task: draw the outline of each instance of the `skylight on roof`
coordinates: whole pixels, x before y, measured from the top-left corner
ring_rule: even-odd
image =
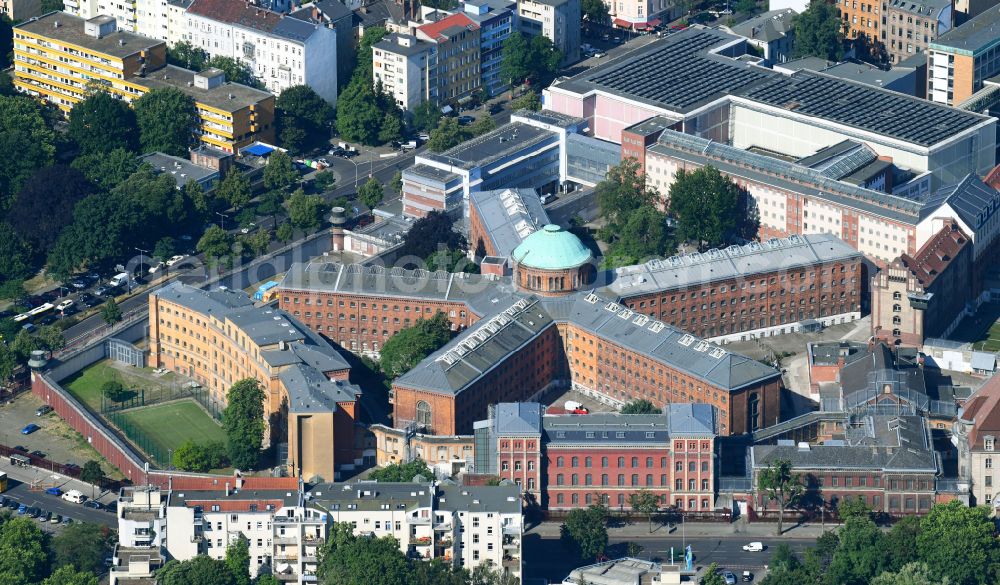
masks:
[[[695,350],[699,352],[704,352],[708,350],[710,346],[710,344],[706,341],[701,341],[696,345]]]
[[[695,339],[692,335],[688,334],[684,334],[678,341],[678,343],[684,346],[691,346]]]

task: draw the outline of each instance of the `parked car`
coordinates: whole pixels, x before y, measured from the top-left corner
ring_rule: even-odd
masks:
[[[105,296],[112,290],[108,286],[102,285],[93,290],[95,296]]]
[[[19,504],[18,508],[17,509],[17,514],[19,515],[23,515],[27,514],[28,508],[25,504]]]
[[[418,135],[418,139],[425,142],[429,140],[429,134],[426,132],[420,132]]]
[[[94,500],[87,500],[83,505],[84,507],[94,509],[98,509],[96,510],[102,509],[102,505],[98,501]]]
[[[66,526],[70,525],[73,521],[71,520],[73,519],[68,516],[64,516],[63,518],[62,516],[61,524],[65,526]]]
[[[750,552],[762,552],[765,548],[761,541],[754,541],[742,546],[742,550]]]
[[[722,570],[721,575],[726,585],[736,585],[737,583],[736,576],[732,572],[727,570]]]
[[[152,265],[148,270],[148,274],[154,274],[158,272],[165,267],[165,263],[161,261]]]
[[[36,416],[42,416],[50,412],[52,412],[53,408],[49,405],[43,405],[36,410]]]
[[[55,524],[60,524],[62,520],[62,516],[58,514],[52,514],[51,518],[50,519],[50,523]]]
[[[77,279],[69,283],[71,287],[78,289],[82,289],[87,287],[87,283],[83,280],[81,279]]]
[[[0,508],[4,508],[8,507],[8,500],[5,496],[0,496]]]
[[[58,321],[59,317],[57,314],[49,314],[39,320],[39,323],[44,326],[47,325],[51,325]]]
[[[31,455],[36,457],[39,458],[45,458],[47,454],[38,450],[37,450],[30,452]]]
[[[41,508],[35,507],[30,507],[29,509],[28,507],[27,515],[32,518],[37,518],[42,512]]]
[[[19,507],[20,505],[16,500],[8,498],[7,500],[6,507],[8,508],[16,511]]]
[[[251,222],[240,230],[242,234],[248,234],[256,229],[256,227],[257,227],[255,223]]]
[[[56,308],[57,311],[62,312],[74,306],[75,305],[75,301],[71,299],[67,299],[57,304]]]
[[[48,511],[43,511],[38,515],[38,520],[41,522],[49,522],[51,519],[52,513]]]
[[[475,120],[472,116],[462,115],[464,116],[459,116],[458,119],[460,125],[465,125],[473,123]]]
[[[14,448],[15,450],[27,453],[28,451],[26,447],[21,445],[16,445]]]
[[[61,496],[62,495],[62,491],[57,487],[50,487],[45,490],[45,493],[51,495],[57,496]]]
[[[32,423],[30,423],[21,430],[21,434],[28,435],[40,429],[39,425]]]
[[[70,490],[62,495],[62,499],[72,503],[81,504],[86,499],[82,492],[75,490]]]
[[[754,577],[754,576],[752,572],[748,570],[744,570],[742,574],[742,581],[745,582],[749,582],[753,581]]]
[[[166,261],[166,266],[170,268],[185,258],[187,256],[181,255],[175,255]]]

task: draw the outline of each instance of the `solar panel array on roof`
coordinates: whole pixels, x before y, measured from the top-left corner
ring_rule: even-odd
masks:
[[[656,49],[646,52],[626,65],[603,68],[590,81],[620,92],[663,104],[667,107],[683,109],[723,93],[737,90],[767,77],[766,73],[709,57],[705,52],[725,39],[714,33],[701,31],[684,35],[678,42],[664,43]]]
[[[803,71],[790,78],[776,78],[741,92],[744,97],[791,111],[822,118],[879,134],[927,146],[935,144],[982,122],[979,116],[922,100],[810,72]]]

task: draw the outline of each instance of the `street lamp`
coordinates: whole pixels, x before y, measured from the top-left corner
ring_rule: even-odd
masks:
[[[140,252],[140,274],[143,274],[143,254],[149,254],[149,251],[136,247],[135,250],[139,252]]]
[[[221,220],[221,228],[225,231],[224,222],[227,215],[221,212],[216,212],[217,215],[220,216]]]

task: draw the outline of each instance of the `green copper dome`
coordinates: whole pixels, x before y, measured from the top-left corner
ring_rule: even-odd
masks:
[[[524,266],[542,270],[561,270],[579,267],[591,260],[592,255],[589,249],[583,245],[579,238],[556,225],[548,224],[542,229],[530,235],[516,247],[512,254],[515,261],[519,264]]]

